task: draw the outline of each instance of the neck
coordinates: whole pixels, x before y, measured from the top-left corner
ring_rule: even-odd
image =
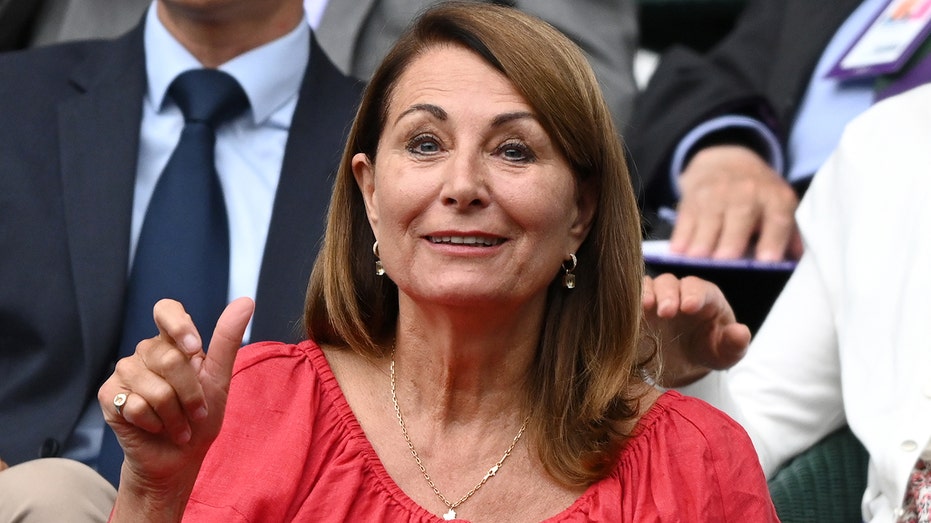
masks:
[[[460,311],[422,309],[402,297],[400,318],[395,353],[399,395],[403,398],[405,411],[425,418],[440,426],[466,424],[470,422],[500,422],[502,416],[520,420],[526,415],[524,385],[536,354],[542,322],[543,303],[529,305],[523,309],[476,314],[476,306]]]
[[[215,68],[240,55],[283,36],[295,28],[303,19],[303,8],[300,2],[279,2],[277,8],[269,8],[267,1],[230,2],[229,5],[202,7],[185,6],[162,0],[157,3],[157,16],[169,32],[205,67]]]

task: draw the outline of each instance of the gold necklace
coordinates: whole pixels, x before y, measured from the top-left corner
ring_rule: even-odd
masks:
[[[430,477],[409,436],[401,413],[396,394],[396,382],[395,363],[393,353],[390,368],[390,377],[391,395],[394,408],[401,431],[409,449],[424,478],[436,496],[450,509],[442,515],[444,520],[452,520],[457,518],[455,509],[475,494],[490,478],[494,477],[517,444],[525,430],[529,417],[525,419],[519,431],[499,461],[489,469],[480,482],[473,487],[465,494],[455,502],[448,500],[439,490]]]

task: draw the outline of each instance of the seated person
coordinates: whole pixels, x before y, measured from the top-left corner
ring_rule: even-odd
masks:
[[[748,429],[767,475],[846,423],[870,454],[869,474],[862,502],[863,519],[868,522],[928,521],[929,505],[916,486],[931,484],[927,462],[931,449],[931,390],[927,371],[931,366],[926,334],[931,305],[927,297],[931,288],[931,219],[926,200],[931,188],[927,167],[931,162],[931,118],[931,86],[923,86],[875,105],[848,125],[839,146],[816,176],[796,214],[806,249],[803,257],[748,350],[738,342],[714,346],[714,340],[734,340],[726,316],[717,315],[714,304],[721,296],[707,296],[703,289],[693,293],[695,281],[661,277],[649,282],[646,307],[661,318],[676,314],[687,299],[689,309],[708,321],[704,328],[694,329],[691,336],[711,341],[709,351],[696,344],[681,344],[668,357],[663,384],[703,398],[731,414]]]
[[[118,480],[122,454],[100,411],[95,394],[114,366],[123,335],[130,354],[139,339],[157,333],[151,314],[152,303],[167,294],[164,286],[150,285],[158,294],[134,309],[128,299],[138,275],[177,276],[181,271],[167,271],[165,261],[182,259],[177,253],[214,254],[218,263],[193,264],[216,276],[228,268],[228,277],[218,278],[217,318],[230,298],[245,295],[256,297],[256,312],[250,330],[255,339],[301,339],[300,319],[313,256],[322,236],[331,183],[361,92],[358,82],[345,76],[329,61],[306,24],[301,0],[270,2],[179,2],[158,0],[132,32],[117,40],[72,43],[0,55],[0,172],[0,215],[6,217],[0,237],[0,281],[0,459],[12,467],[0,472],[0,521],[21,521],[5,512],[30,496],[61,503],[60,491],[46,495],[44,488],[56,488],[63,481],[29,483],[20,473],[41,458],[58,457],[88,464],[105,474],[104,461],[115,462],[113,478]],[[190,166],[190,162],[172,162],[185,119],[172,85],[190,71],[233,75],[250,99],[250,108],[216,126],[215,172],[200,180],[220,181],[229,234],[229,252],[224,256],[194,239],[195,248],[184,248],[200,221],[181,218],[182,225],[154,238],[171,239],[159,256],[137,256],[152,237],[146,224],[166,223],[154,211],[156,201],[192,212],[213,208],[202,192],[186,191],[197,200],[187,206],[175,198],[158,198],[172,165]],[[142,312],[142,332],[127,335],[129,310]],[[63,517],[40,517],[40,521],[79,521],[73,510]],[[209,32],[212,45],[190,45]],[[147,272],[137,260],[144,260],[156,270]],[[228,17],[231,4],[245,8]],[[186,168],[183,179],[198,179]],[[109,447],[117,457],[106,461]]]
[[[905,0],[838,0],[830,2],[806,2],[787,0],[750,0],[730,34],[705,55],[679,46],[665,54],[635,106],[628,143],[635,163],[643,209],[653,236],[670,235],[664,216],[673,220],[670,249],[688,256],[733,259],[748,253],[762,262],[798,258],[802,251],[793,214],[810,180],[837,144],[844,126],[877,100],[878,71],[859,77],[831,74],[835,65],[881,13],[897,16],[910,9],[917,12],[924,4]],[[909,24],[882,24],[886,36],[899,30],[908,37]],[[908,70],[913,62],[905,62],[892,76]]]
[[[399,521],[467,518],[472,521],[602,520],[777,521],[750,439],[734,421],[703,402],[654,388],[647,379],[652,353],[640,350],[642,266],[638,212],[615,127],[593,75],[580,50],[547,24],[507,7],[462,3],[432,8],[404,35],[373,76],[352,129],[335,184],[324,243],[310,281],[305,316],[308,340],[294,346],[270,341],[240,349],[240,340],[253,308],[249,298],[232,301],[218,322],[208,352],[201,351],[197,330],[178,301],[160,301],[153,310],[160,335],[140,343],[101,388],[97,397],[126,454],[112,520],[261,520]]]

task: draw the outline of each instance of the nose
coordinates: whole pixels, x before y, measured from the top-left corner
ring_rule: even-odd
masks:
[[[443,183],[440,196],[444,205],[452,206],[464,209],[475,207],[479,208],[487,206],[490,200],[490,194],[487,182],[487,166],[479,154],[455,154],[446,164]]]

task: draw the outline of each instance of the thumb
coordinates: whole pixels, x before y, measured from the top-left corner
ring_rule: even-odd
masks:
[[[238,351],[241,346],[244,333],[254,310],[254,302],[249,298],[243,297],[235,300],[226,307],[217,322],[205,359],[205,365],[211,374],[225,378],[224,383],[228,383]]]

